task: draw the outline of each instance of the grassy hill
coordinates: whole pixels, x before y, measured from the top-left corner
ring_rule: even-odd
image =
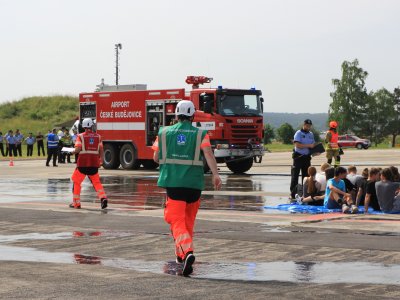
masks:
[[[25,136],[30,132],[36,133],[39,131],[45,133],[56,125],[75,118],[79,113],[79,102],[77,97],[55,95],[57,96],[35,97],[24,98],[18,101],[3,103],[5,104],[0,104],[0,130],[4,134],[11,128],[14,132],[18,127]]]

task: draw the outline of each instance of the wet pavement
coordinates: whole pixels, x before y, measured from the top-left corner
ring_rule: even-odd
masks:
[[[334,262],[292,261],[276,261],[272,262],[226,262],[222,263],[214,262],[198,262],[193,265],[194,271],[190,277],[199,279],[245,281],[276,281],[300,283],[301,282],[326,284],[341,283],[378,284],[400,285],[400,265],[393,265],[362,262]],[[35,233],[19,235],[0,235],[0,261],[7,261],[66,264],[99,265],[113,268],[178,276],[182,276],[182,265],[172,261],[157,261],[131,260],[114,257],[110,258],[76,253],[43,251],[33,248],[12,246],[7,243],[19,241],[42,240],[57,240],[79,238],[105,237],[110,238],[126,237],[131,235],[125,232],[75,232],[44,234]]]
[[[201,209],[222,209],[244,211],[261,211],[265,205],[277,205],[287,200],[282,196],[266,196],[274,193],[278,193],[283,190],[287,183],[287,177],[283,176],[246,176],[222,175],[224,182],[223,188],[217,193],[211,192],[211,176],[206,176],[206,191],[202,196]],[[165,196],[164,189],[157,187],[157,176],[130,177],[131,176],[102,176],[101,180],[108,196],[110,207],[115,204],[146,210],[162,208]],[[3,181],[7,188],[3,193],[3,198],[2,203],[7,203],[26,202],[28,197],[30,202],[39,201],[61,203],[67,203],[71,197],[72,183],[68,177],[63,179],[7,179]],[[93,199],[96,199],[96,195],[89,180],[86,178],[82,185],[81,199],[82,203],[89,202],[93,203]],[[19,188],[24,185],[23,189]]]
[[[197,259],[190,279],[181,277],[182,266],[174,262],[173,243],[168,226],[163,219],[164,191],[156,186],[157,172],[140,171],[101,170],[101,179],[110,200],[108,209],[101,211],[90,181],[84,180],[82,191],[82,210],[73,210],[66,207],[72,196],[72,185],[69,178],[74,166],[68,165],[53,169],[41,168],[41,162],[17,162],[16,166],[0,174],[2,186],[0,209],[0,298],[96,298],[100,299],[119,298],[148,298],[237,299],[350,298],[400,298],[400,239],[400,215],[345,215],[338,213],[311,215],[264,209],[264,205],[273,206],[287,202],[288,175],[270,167],[257,167],[251,175],[233,175],[221,167],[223,186],[221,191],[212,191],[211,176],[206,175],[206,189],[203,194],[196,227],[195,246]]]

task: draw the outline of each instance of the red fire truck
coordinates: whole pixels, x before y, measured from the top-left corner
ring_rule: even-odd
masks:
[[[215,156],[218,163],[225,163],[230,170],[235,173],[243,173],[249,170],[255,162],[261,162],[264,152],[263,141],[263,100],[260,90],[253,89],[230,89],[221,87],[215,88],[200,88],[201,84],[212,82],[212,78],[201,76],[188,76],[185,83],[192,84],[193,89],[188,92],[182,89],[147,90],[145,85],[109,86],[103,84],[99,85],[96,92],[80,94],[80,120],[90,117],[95,120],[97,129],[103,140],[104,150],[103,166],[107,169],[117,169],[121,165],[123,169],[136,169],[142,166],[147,169],[154,169],[159,166],[152,160],[153,154],[151,147],[157,135],[160,126],[168,126],[174,123],[175,119],[174,115],[176,104],[183,99],[192,101],[197,109],[194,120],[193,125],[208,130]],[[205,161],[205,171],[208,168]]]

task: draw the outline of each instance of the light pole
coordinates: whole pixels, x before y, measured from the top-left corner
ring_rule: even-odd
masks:
[[[116,59],[116,74],[115,72],[116,78],[116,84],[118,87],[119,83],[119,50],[122,49],[122,44],[120,43],[116,44],[115,43]]]

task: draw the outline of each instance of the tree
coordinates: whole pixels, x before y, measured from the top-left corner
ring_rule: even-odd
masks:
[[[329,111],[329,119],[338,121],[342,132],[344,133],[350,130],[357,134],[361,133],[363,129],[363,121],[366,120],[368,101],[368,94],[365,85],[365,81],[368,75],[368,73],[358,66],[359,64],[357,58],[352,62],[344,61],[341,66],[342,72],[341,79],[333,79],[332,82],[335,90],[331,94],[332,100]]]
[[[315,142],[317,143],[321,142],[320,132],[316,129],[313,127],[311,130],[312,134],[313,132]]]
[[[280,141],[281,141],[285,144],[292,144],[295,132],[295,131],[292,126],[288,123],[284,123],[277,129],[277,133]]]
[[[398,125],[397,101],[396,101],[394,93],[389,92],[387,89],[383,88],[372,94],[373,96],[374,106],[375,110],[371,114],[372,118],[370,120],[374,127],[374,131],[372,135],[375,145],[382,142],[386,136],[391,135],[397,135]]]
[[[391,129],[390,133],[392,136],[392,147],[396,147],[396,138],[400,133],[400,87],[394,89],[393,96],[395,108],[395,116],[390,127]]]
[[[274,129],[271,124],[265,124],[264,127],[264,144],[270,144],[275,137],[275,133]]]

